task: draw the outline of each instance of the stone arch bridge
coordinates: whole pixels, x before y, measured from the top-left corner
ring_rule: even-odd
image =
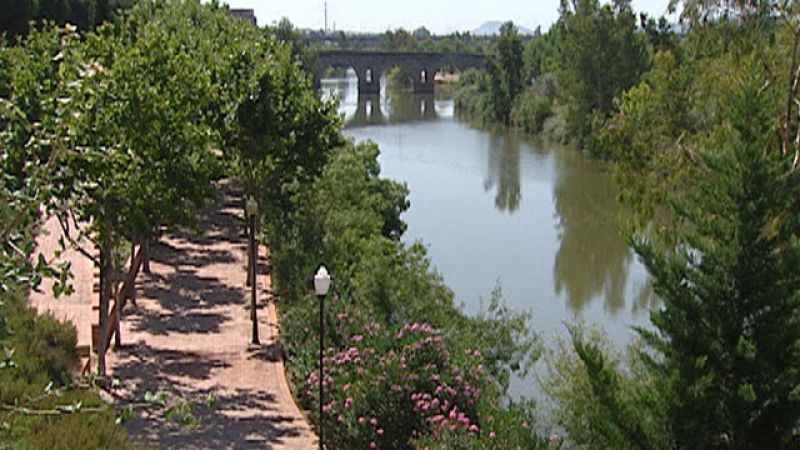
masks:
[[[330,67],[345,68],[353,68],[358,78],[358,94],[380,94],[380,78],[383,73],[396,66],[404,67],[413,76],[414,82],[413,87],[415,93],[434,93],[434,77],[437,71],[443,68],[448,68],[462,71],[472,68],[481,68],[485,66],[485,56],[477,54],[433,53],[426,53],[416,52],[412,53],[333,50],[335,51],[319,51],[314,71],[314,85],[318,86],[326,68]]]

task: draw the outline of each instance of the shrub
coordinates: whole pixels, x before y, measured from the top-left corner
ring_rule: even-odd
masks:
[[[64,449],[87,448],[126,449],[134,447],[127,441],[126,433],[116,422],[116,411],[92,391],[70,387],[70,373],[75,369],[78,359],[76,353],[76,332],[73,325],[56,320],[51,314],[37,315],[34,310],[26,306],[23,297],[4,295],[0,298],[0,317],[7,322],[7,333],[0,341],[0,403],[36,410],[53,410],[57,408],[77,408],[78,412],[55,415],[33,415],[7,410],[0,411],[0,448],[29,449]],[[80,408],[103,408],[103,412],[81,412]]]
[[[408,69],[403,66],[395,66],[389,70],[386,76],[390,87],[403,88],[409,88],[413,85],[413,81],[414,77]]]
[[[61,386],[69,384],[71,371],[76,367],[78,359],[75,348],[77,340],[75,328],[70,324],[59,322],[51,314],[38,315],[19,298],[12,298],[0,307],[0,316],[7,318],[8,336],[0,342],[1,348],[13,352],[13,366],[0,371],[0,402],[8,403],[38,392],[51,381]]]
[[[543,130],[544,122],[554,114],[547,98],[541,96],[532,89],[529,89],[516,98],[511,113],[511,120],[513,125],[520,128],[529,133],[537,134]]]
[[[455,109],[457,113],[476,119],[486,121],[492,120],[491,97],[489,86],[489,78],[486,72],[474,69],[470,69],[462,73],[455,91],[454,99]]]

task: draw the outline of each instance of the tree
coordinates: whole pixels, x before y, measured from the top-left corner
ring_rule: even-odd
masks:
[[[283,17],[275,27],[266,27],[266,31],[268,35],[273,35],[279,42],[283,43],[289,47],[293,58],[301,62],[304,69],[309,70],[314,66],[315,56],[308,48],[302,35],[286,17]]]
[[[701,153],[705,174],[695,195],[675,205],[675,212],[688,226],[682,236],[683,248],[674,254],[665,254],[642,240],[634,245],[654,278],[656,291],[665,302],[662,309],[651,316],[657,332],[640,331],[648,344],[663,355],[655,370],[668,377],[665,381],[673,398],[668,412],[679,448],[785,448],[790,443],[800,416],[800,403],[795,392],[800,382],[798,360],[800,356],[800,280],[796,269],[800,259],[800,248],[796,239],[800,232],[796,213],[800,182],[789,161],[775,152],[764,152],[770,138],[770,100],[762,89],[763,79],[754,75],[733,100],[730,113],[733,136],[717,151]]]
[[[780,90],[780,106],[777,114],[778,120],[777,134],[780,140],[779,152],[785,157],[792,158],[794,170],[800,168],[800,113],[794,109],[800,110],[800,23],[797,19],[800,15],[800,3],[793,1],[765,1],[743,0],[730,1],[714,0],[707,1],[691,0],[670,0],[669,8],[672,12],[682,5],[681,17],[694,28],[700,29],[729,21],[734,23],[739,39],[725,41],[740,46],[757,56],[761,63],[761,69],[766,77],[765,88]]]
[[[510,123],[510,116],[514,101],[522,91],[524,86],[523,78],[522,39],[512,21],[501,25],[499,37],[488,62],[488,72],[491,79],[490,88],[491,96],[490,101],[492,117],[496,120],[506,124]]]
[[[796,269],[800,261],[800,222],[797,218],[800,178],[789,160],[771,149],[775,144],[771,118],[774,103],[758,71],[750,71],[723,105],[726,130],[696,146],[695,187],[688,195],[671,201],[671,209],[677,220],[675,246],[666,248],[646,238],[635,239],[632,244],[653,278],[654,288],[664,305],[651,314],[653,329],[638,329],[644,344],[634,353],[630,367],[624,369],[600,346],[577,335],[572,337],[580,374],[577,382],[594,406],[587,406],[580,398],[566,396],[568,405],[581,405],[584,414],[569,423],[582,429],[578,443],[615,448],[742,449],[795,448],[800,410],[797,388],[800,382],[800,282]]]
[[[420,26],[412,32],[412,36],[418,41],[423,41],[430,38],[431,36],[431,32],[424,26]]]
[[[557,72],[560,59],[560,42],[559,29],[557,26],[553,26],[550,31],[544,34],[535,35],[525,47],[523,56],[525,69],[525,76],[528,81],[537,79],[545,74]]]
[[[136,0],[0,0],[0,10],[4,11],[3,17],[0,17],[0,34],[5,33],[10,38],[25,35],[29,30],[29,21],[50,21],[62,26],[68,23],[77,26],[80,31],[87,31],[107,21],[113,20],[116,16],[116,11],[120,9],[127,9],[133,6]]]
[[[562,2],[562,13],[559,20],[562,31],[563,44],[561,52],[561,80],[568,105],[567,119],[570,130],[580,143],[590,136],[594,116],[602,122],[613,110],[615,97],[637,83],[641,74],[646,70],[648,61],[645,43],[636,30],[636,20],[627,2],[617,2],[613,8],[609,5],[601,6],[598,0],[575,0],[571,9],[566,2]]]
[[[640,13],[640,25],[646,36],[650,44],[655,51],[670,51],[675,52],[679,48],[679,44],[677,35],[672,29],[671,25],[664,16],[660,17],[658,21],[644,13]]]
[[[384,36],[386,48],[391,51],[402,52],[407,52],[416,51],[418,43],[416,37],[403,28],[399,28],[393,31],[389,30],[386,31]]]

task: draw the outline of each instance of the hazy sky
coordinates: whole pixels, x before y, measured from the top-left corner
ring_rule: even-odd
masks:
[[[533,30],[539,25],[546,30],[557,18],[558,0],[328,0],[328,23],[331,30],[335,26],[337,30],[379,32],[400,27],[412,30],[423,25],[436,34],[471,30],[490,20],[512,20],[517,24]],[[324,22],[324,0],[221,0],[236,8],[250,8],[255,10],[259,25],[271,24],[283,17],[288,17],[292,23],[301,28],[322,29]],[[633,7],[637,12],[644,11],[651,15],[659,16],[665,13],[668,0],[633,0]]]

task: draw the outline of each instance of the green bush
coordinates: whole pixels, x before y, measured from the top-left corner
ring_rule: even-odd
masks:
[[[0,402],[11,403],[38,392],[51,381],[61,386],[68,385],[71,372],[75,369],[78,359],[75,348],[77,340],[75,328],[70,324],[59,322],[49,314],[38,315],[18,298],[11,298],[0,306],[0,317],[4,317],[7,324],[8,336],[0,341],[1,348],[14,352],[10,359],[14,365],[0,371]]]
[[[554,142],[558,142],[563,144],[567,144],[571,141],[566,118],[566,109],[562,106],[557,106],[553,108],[553,115],[544,122],[541,135]]]
[[[386,77],[388,81],[388,86],[398,88],[410,88],[413,84],[414,77],[408,69],[402,66],[395,66],[390,69],[387,74]]]
[[[455,109],[458,114],[484,121],[488,121],[492,120],[491,100],[491,93],[489,87],[489,78],[485,71],[475,69],[471,69],[462,73],[454,93],[454,99]]]
[[[116,422],[116,412],[113,407],[103,402],[98,395],[90,390],[72,387],[70,375],[76,368],[78,360],[76,352],[76,332],[73,325],[56,320],[51,314],[37,315],[35,311],[27,306],[21,296],[3,295],[0,299],[0,318],[7,323],[7,332],[0,343],[0,403],[36,411],[52,411],[58,408],[74,408],[76,412],[57,415],[41,415],[5,410],[0,412],[0,448],[29,449],[123,449],[134,448],[127,440],[125,432]],[[86,408],[101,408],[102,412],[80,412]]]
[[[547,98],[541,96],[532,89],[529,89],[515,99],[511,114],[511,120],[513,125],[529,133],[538,134],[542,131],[545,121],[554,114],[553,113],[550,102]]]

